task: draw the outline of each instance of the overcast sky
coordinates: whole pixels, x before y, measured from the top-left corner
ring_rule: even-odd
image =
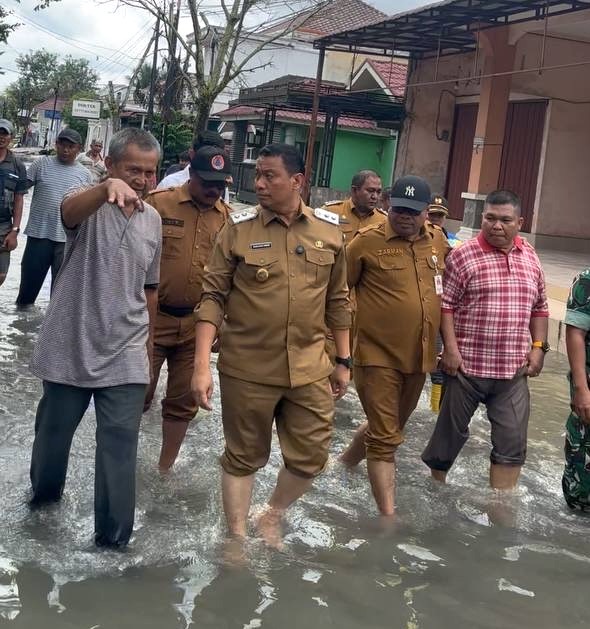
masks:
[[[23,24],[8,38],[8,46],[0,45],[0,68],[5,72],[0,77],[0,91],[17,78],[15,59],[21,53],[44,48],[61,56],[70,55],[88,59],[92,67],[99,73],[102,84],[112,79],[115,83],[124,83],[146,47],[153,27],[153,19],[146,13],[123,6],[117,6],[116,2],[89,0],[63,0],[42,11],[34,12],[33,8],[39,0],[1,0],[4,7],[14,12],[13,19]],[[369,3],[389,15],[430,3],[428,0],[368,0]]]

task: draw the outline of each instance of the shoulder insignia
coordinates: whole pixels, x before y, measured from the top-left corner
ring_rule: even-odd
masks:
[[[368,232],[376,230],[380,228],[382,224],[373,224],[366,226],[359,229],[356,233],[357,234],[364,234]]]
[[[335,225],[339,225],[340,218],[338,214],[329,211],[322,208],[315,208],[313,211],[315,217],[326,222],[331,223]]]
[[[376,211],[384,216],[388,216],[388,212],[382,208],[377,208],[377,210]]]
[[[239,223],[248,221],[254,219],[258,214],[258,210],[255,208],[251,208],[249,209],[234,211],[229,213],[229,217],[234,225]]]
[[[328,207],[341,204],[345,201],[341,200],[331,200],[333,201],[329,201],[324,204],[324,207]]]

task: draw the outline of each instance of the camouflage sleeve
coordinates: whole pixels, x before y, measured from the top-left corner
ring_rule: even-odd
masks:
[[[572,326],[586,331],[590,331],[590,268],[585,270],[575,278],[571,288],[567,304],[565,323]]]

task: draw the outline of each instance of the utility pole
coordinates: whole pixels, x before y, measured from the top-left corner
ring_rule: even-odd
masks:
[[[56,116],[57,101],[59,89],[59,82],[57,82],[54,90],[55,94],[54,95],[54,100],[50,127],[51,139],[53,142],[53,133],[55,116]],[[47,146],[48,141],[47,140],[47,134],[46,134],[44,146]]]
[[[154,33],[154,49],[153,53],[150,83],[147,117],[147,129],[151,131],[153,130],[153,125],[154,103],[156,81],[158,77],[157,65],[160,19],[159,13],[158,15]]]

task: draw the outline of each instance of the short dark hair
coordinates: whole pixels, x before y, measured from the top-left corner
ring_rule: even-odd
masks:
[[[381,179],[379,174],[372,170],[365,169],[358,172],[353,176],[351,183],[351,187],[358,188],[362,187],[366,180],[370,177],[375,177]]]
[[[508,190],[495,190],[487,195],[485,202],[486,205],[510,205],[514,208],[516,213],[520,216],[521,204],[520,198],[514,193]]]
[[[259,153],[259,157],[281,157],[284,165],[289,175],[300,174],[298,173],[304,174],[305,170],[305,164],[302,155],[296,147],[288,144],[276,143],[264,146]]]
[[[178,159],[180,161],[186,161],[186,162],[190,161],[190,156],[188,151],[184,151],[179,154]]]
[[[160,145],[156,138],[148,131],[132,127],[125,127],[113,135],[110,141],[109,146],[108,155],[114,163],[118,162],[124,158],[126,154],[127,148],[130,144],[135,144],[140,150],[146,152],[157,151],[159,160],[161,153]]]
[[[194,139],[192,145],[193,150],[196,151],[203,146],[216,146],[223,149],[225,148],[225,143],[223,139],[219,133],[213,131],[207,130],[202,130]]]

